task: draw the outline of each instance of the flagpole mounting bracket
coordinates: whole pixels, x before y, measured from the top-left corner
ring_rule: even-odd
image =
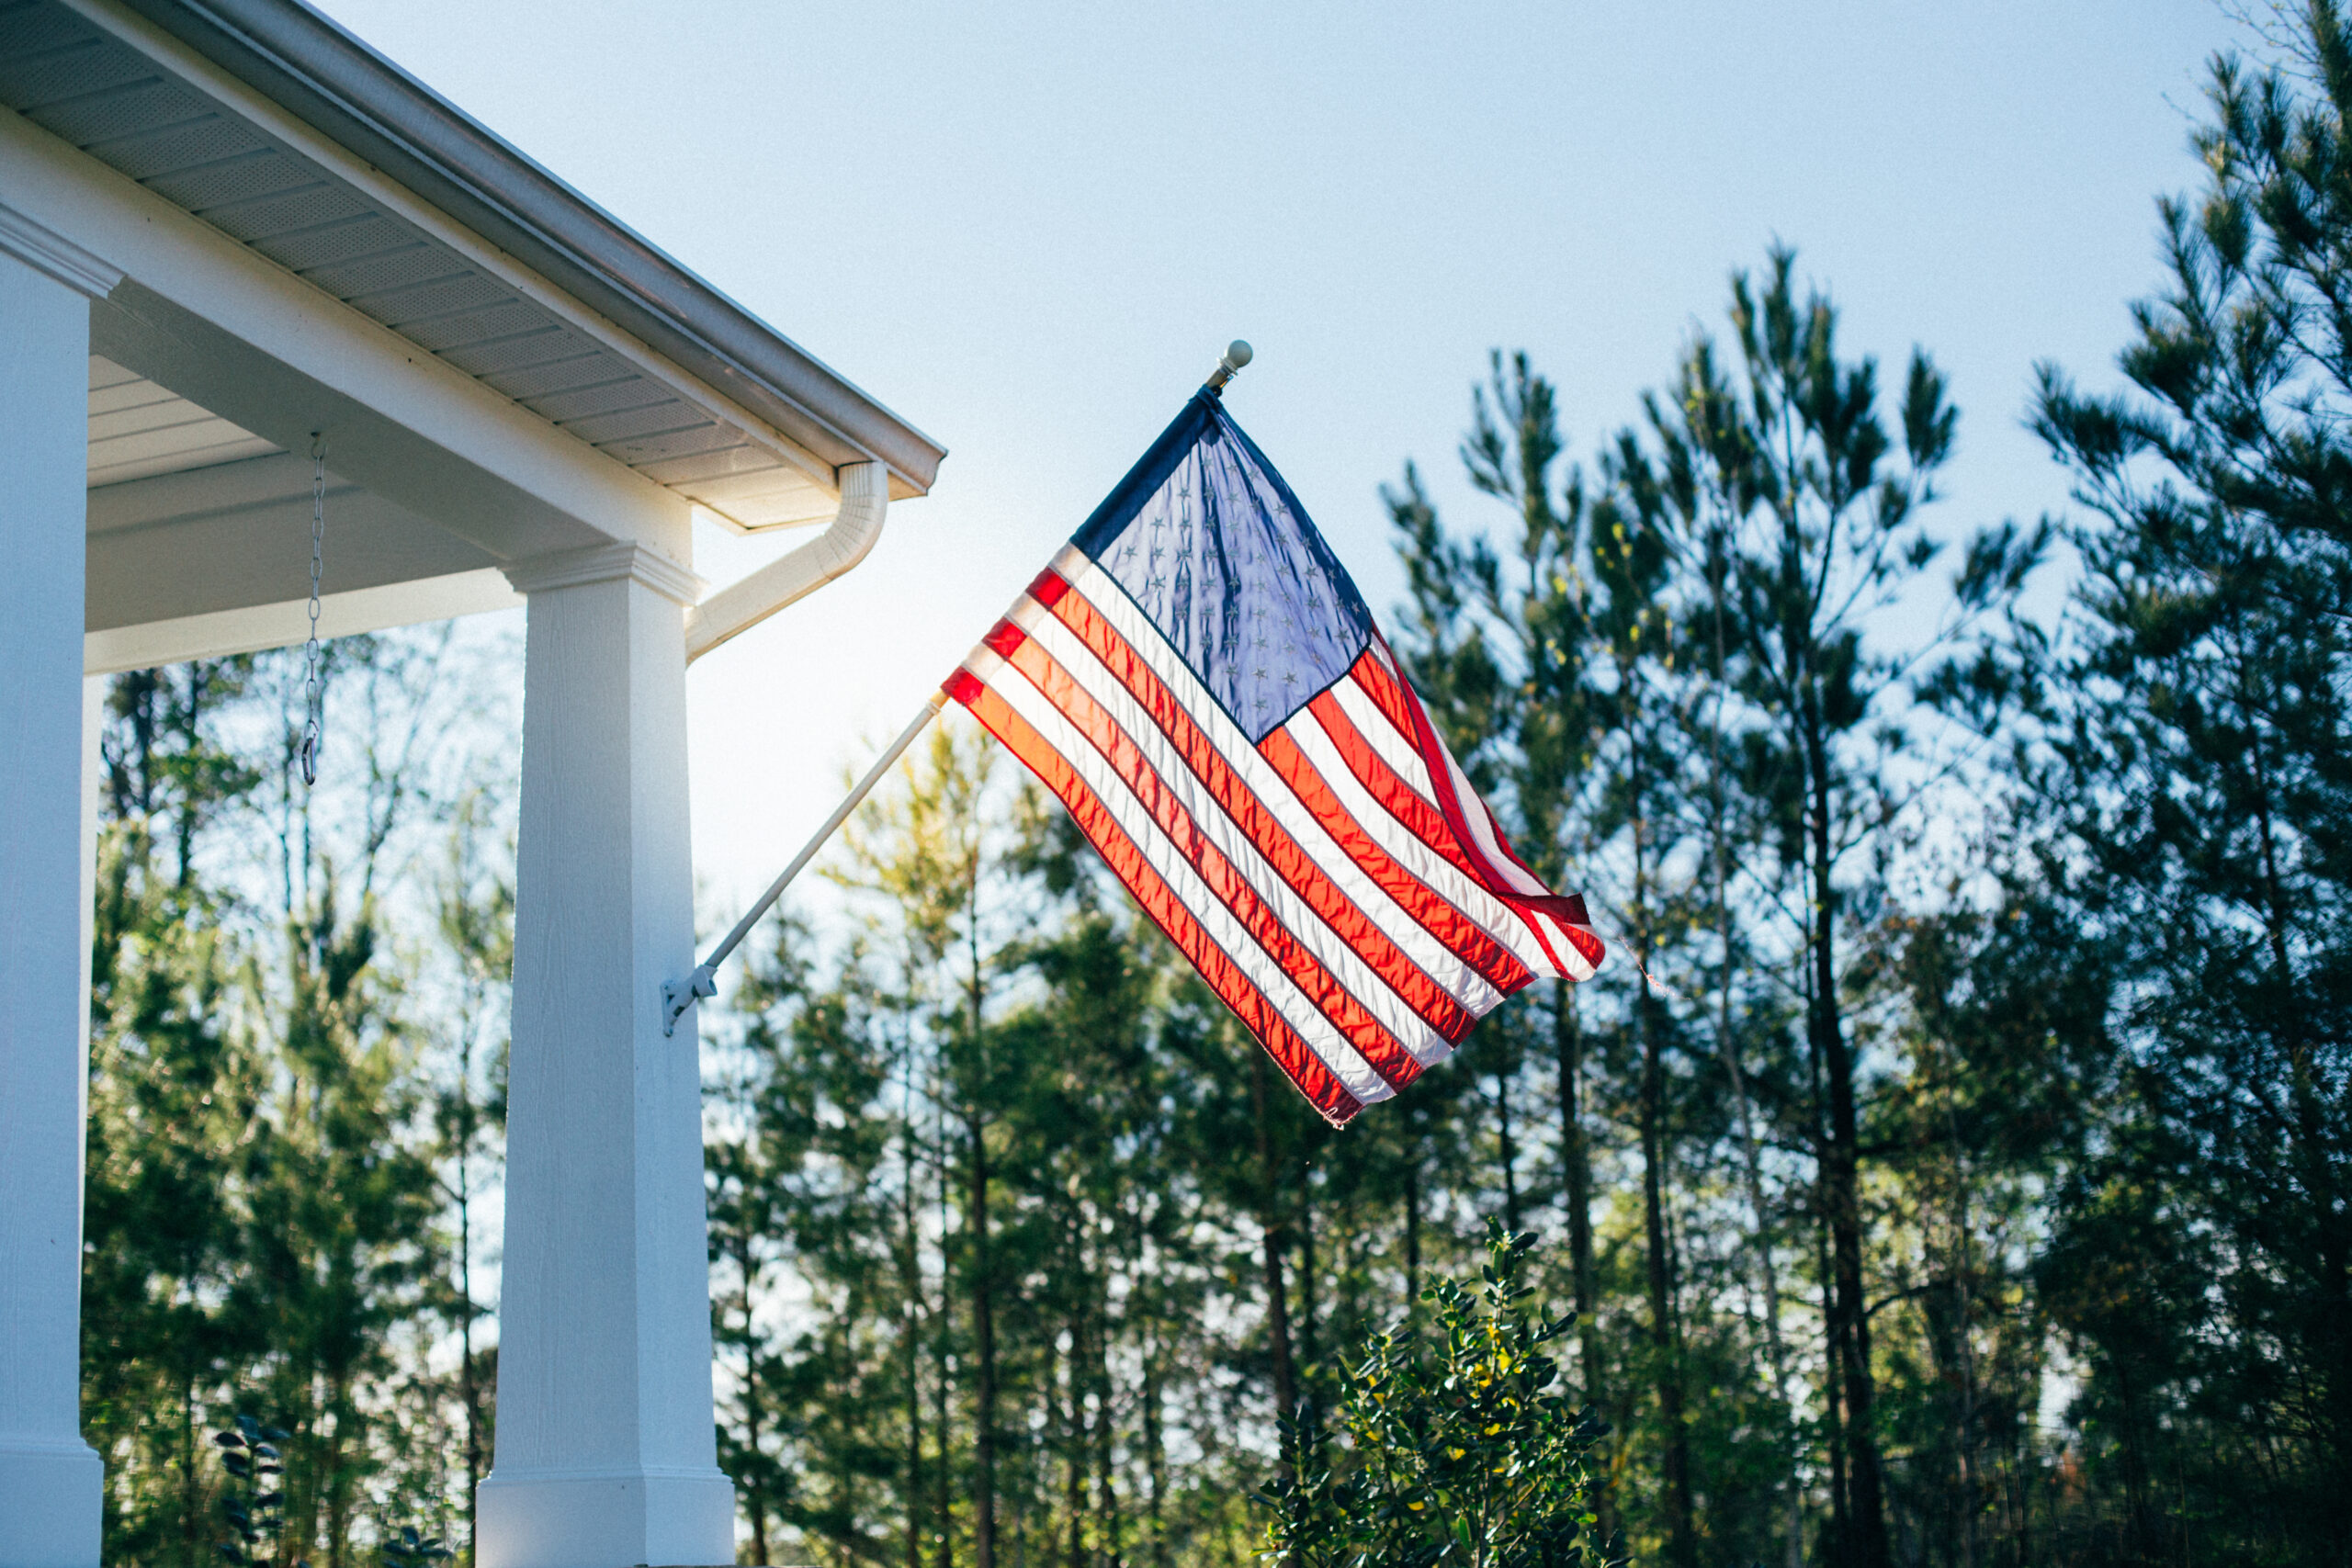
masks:
[[[713,964],[706,963],[697,966],[684,981],[664,983],[663,991],[663,1033],[665,1037],[673,1035],[676,1024],[698,1000],[713,998],[716,994],[715,972]]]

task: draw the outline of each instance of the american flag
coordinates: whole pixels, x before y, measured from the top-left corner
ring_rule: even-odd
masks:
[[[1579,897],[1555,895],[1521,863],[1439,738],[1354,586],[1291,491],[1209,389],[1203,389],[944,685],[1057,796],[1124,885],[1325,1119],[1340,1125],[1451,1053],[1480,1017],[1539,975],[1588,979],[1604,955]]]

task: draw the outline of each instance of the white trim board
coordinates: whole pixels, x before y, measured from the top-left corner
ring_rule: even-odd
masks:
[[[85,633],[85,673],[94,675],[298,645],[311,635],[307,600],[289,601]],[[497,569],[481,570],[322,596],[318,631],[324,639],[521,606],[526,603]]]

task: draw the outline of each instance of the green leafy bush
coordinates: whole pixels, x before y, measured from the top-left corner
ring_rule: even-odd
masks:
[[[231,1479],[221,1499],[222,1513],[233,1534],[218,1547],[221,1556],[239,1568],[253,1568],[273,1560],[284,1526],[281,1453],[278,1446],[290,1436],[279,1427],[265,1427],[250,1415],[238,1414],[233,1428],[214,1433],[213,1439]],[[293,1568],[307,1568],[307,1563],[297,1562]]]
[[[285,1535],[284,1462],[280,1446],[290,1441],[290,1434],[279,1427],[263,1426],[253,1416],[240,1413],[232,1428],[215,1433],[212,1438],[230,1479],[220,1505],[232,1536],[219,1545],[220,1554],[236,1568],[270,1568],[281,1558]],[[386,1527],[379,1552],[384,1568],[435,1568],[457,1555],[438,1536],[425,1537],[413,1526]],[[308,1561],[297,1559],[290,1568],[309,1568]]]
[[[379,1551],[385,1568],[434,1568],[435,1564],[455,1559],[455,1552],[444,1545],[440,1538],[423,1536],[413,1526],[403,1526],[390,1532]]]
[[[1594,1535],[1586,1456],[1608,1427],[1558,1386],[1558,1365],[1544,1349],[1573,1327],[1574,1316],[1545,1319],[1522,1280],[1536,1237],[1488,1222],[1487,1262],[1477,1283],[1441,1277],[1421,1293],[1437,1318],[1434,1337],[1409,1325],[1373,1337],[1345,1383],[1338,1433],[1327,1438],[1308,1414],[1284,1427],[1287,1469],[1261,1495],[1273,1515],[1261,1558],[1282,1568],[1597,1568],[1610,1558]]]

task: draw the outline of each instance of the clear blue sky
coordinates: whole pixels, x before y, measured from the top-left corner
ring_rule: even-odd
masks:
[[[2153,197],[2194,183],[2186,141],[2207,55],[2238,35],[2211,0],[1776,0],[1529,5],[785,5],[740,0],[326,0],[334,17],[951,448],[933,497],[895,508],[885,539],[857,573],[701,662],[692,676],[696,857],[718,909],[757,888],[831,804],[841,769],[910,714],[1163,424],[1236,334],[1260,351],[1229,402],[1305,501],[1378,609],[1399,592],[1375,488],[1418,457],[1455,524],[1480,518],[1452,453],[1489,347],[1525,347],[1558,383],[1576,450],[1630,419],[1694,324],[1719,322],[1727,274],[1781,236],[1844,305],[1847,343],[1895,367],[1916,342],[1948,367],[1963,418],[1944,513],[1951,528],[2063,506],[2064,483],[2018,423],[2034,360],[2052,357],[2100,384],[2129,326],[2125,304],[2157,282]],[[699,564],[721,583],[780,547],[713,542]]]

